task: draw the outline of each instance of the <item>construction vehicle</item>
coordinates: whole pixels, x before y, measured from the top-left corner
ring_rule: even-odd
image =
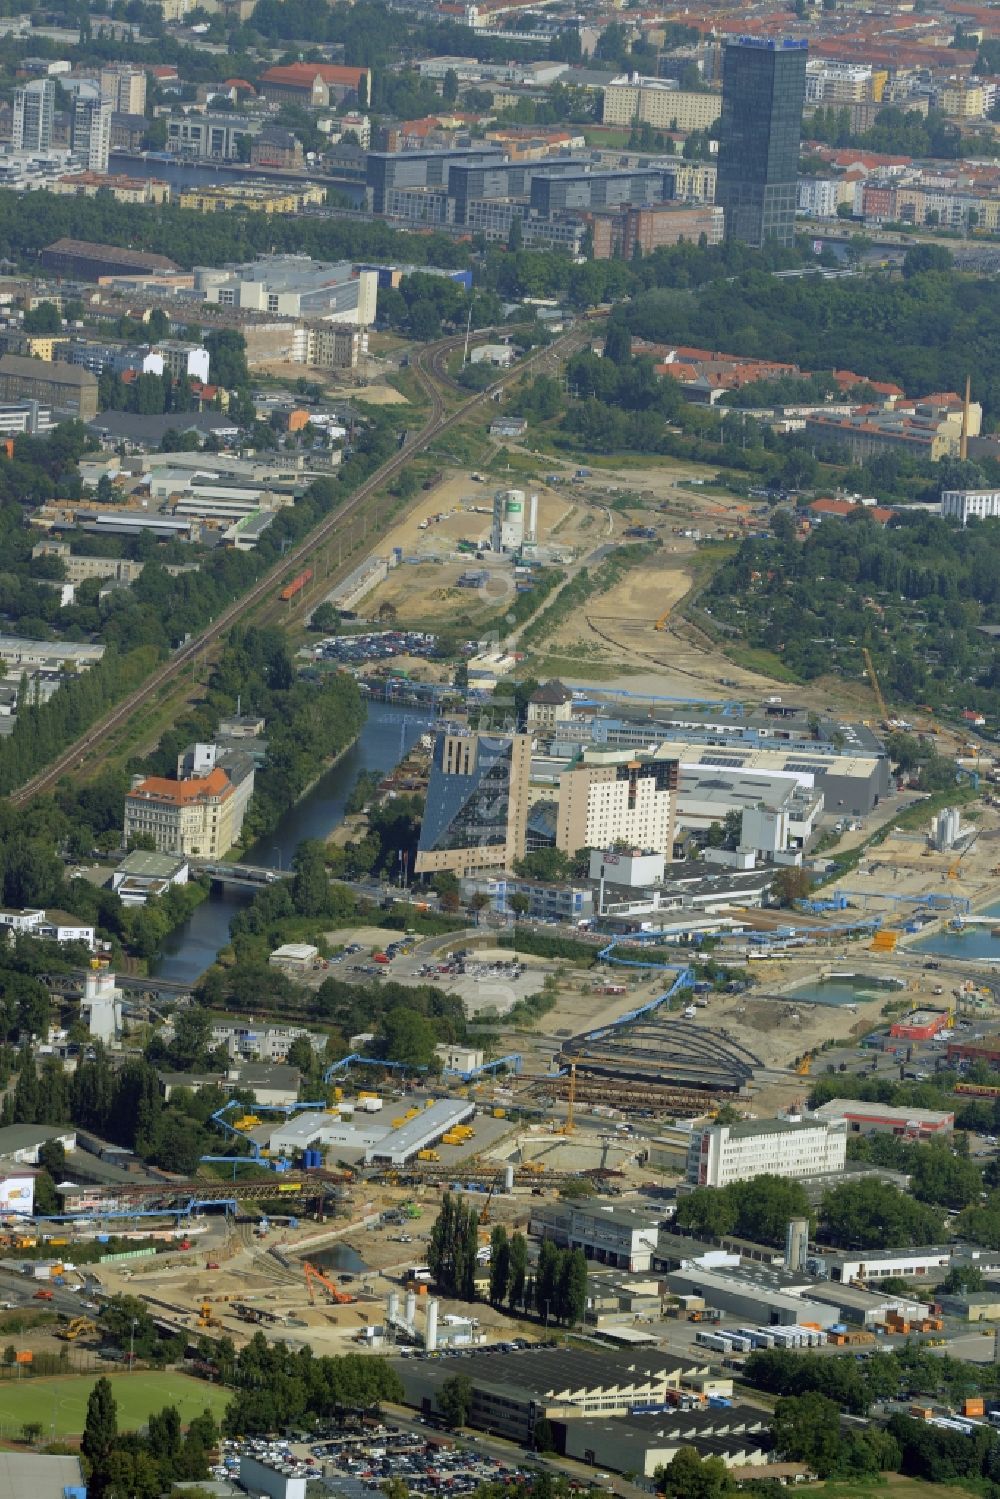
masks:
[[[669,618],[670,612],[668,607],[656,620],[654,626],[655,631],[662,632],[666,629],[667,622]]]
[[[796,1068],[797,1075],[805,1076],[810,1073],[813,1058],[811,1053],[807,1053],[801,1059]]]
[[[875,669],[871,654],[867,647],[862,647],[862,653],[869,681],[878,706],[882,721],[882,728],[886,726],[889,717],[886,705]]]
[[[479,1227],[487,1226],[490,1222],[490,1207],[493,1196],[496,1189],[497,1182],[495,1179],[491,1184],[488,1191],[485,1202],[478,1218]]]
[[[215,1314],[210,1303],[207,1299],[202,1302],[196,1324],[200,1327],[211,1327],[222,1328],[222,1322]]]
[[[66,1327],[57,1331],[57,1337],[64,1341],[71,1342],[85,1335],[96,1334],[98,1330],[97,1325],[87,1317],[80,1316],[72,1319]]]
[[[947,873],[947,879],[956,880],[959,878],[959,861],[955,860],[949,867]]]
[[[425,1148],[417,1151],[417,1160],[425,1162],[438,1162],[440,1158],[439,1152],[435,1149],[431,1148]]]
[[[356,1298],[340,1290],[335,1283],[309,1261],[303,1261],[303,1270],[309,1297],[310,1305],[315,1305],[314,1283],[318,1283],[322,1287],[330,1301],[339,1305],[352,1304]]]
[[[247,1132],[258,1127],[261,1123],[261,1119],[256,1115],[252,1113],[248,1113],[233,1121],[234,1128],[242,1132]]]

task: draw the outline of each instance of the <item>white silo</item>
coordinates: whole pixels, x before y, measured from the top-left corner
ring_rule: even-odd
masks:
[[[425,1348],[428,1353],[436,1350],[438,1345],[438,1324],[439,1302],[436,1298],[430,1301],[427,1307],[427,1317],[425,1339]]]

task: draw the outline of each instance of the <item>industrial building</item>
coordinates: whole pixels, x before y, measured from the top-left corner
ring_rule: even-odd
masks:
[[[666,1274],[668,1289],[677,1296],[701,1296],[706,1304],[732,1317],[743,1319],[755,1325],[791,1327],[807,1323],[827,1329],[841,1320],[839,1307],[808,1298],[813,1283],[808,1275],[795,1275],[764,1265],[712,1267],[692,1262]]]
[[[842,1120],[815,1122],[765,1119],[730,1125],[708,1125],[692,1131],[687,1163],[687,1182],[698,1187],[719,1187],[765,1174],[796,1178],[841,1171],[845,1165],[847,1127]]]
[[[650,1269],[656,1249],[661,1215],[641,1208],[600,1201],[588,1202],[578,1205],[539,1201],[532,1203],[529,1224],[529,1233],[536,1238],[548,1238],[561,1247],[582,1250],[588,1259],[631,1272],[644,1272]]]
[[[365,1164],[382,1163],[402,1167],[415,1159],[421,1150],[433,1148],[449,1130],[472,1119],[476,1111],[474,1103],[458,1098],[434,1101],[410,1118],[392,1122],[366,1112],[360,1115],[343,1109],[340,1116],[320,1111],[309,1111],[272,1126],[263,1126],[253,1136],[275,1154],[283,1155],[316,1147],[335,1147],[338,1156],[348,1160],[364,1160]]]
[[[709,1376],[709,1365],[696,1354],[687,1359],[676,1359],[644,1350],[623,1355],[612,1352],[546,1348],[507,1353],[473,1352],[458,1359],[444,1356],[429,1361],[401,1360],[392,1362],[403,1384],[406,1403],[429,1415],[437,1411],[441,1386],[456,1373],[468,1378],[473,1388],[470,1424],[519,1442],[529,1442],[538,1419],[576,1419],[587,1415],[624,1416],[636,1405],[664,1405],[668,1391],[679,1391],[683,1382]]]
[[[87,1491],[79,1457],[72,1455],[52,1455],[26,1451],[2,1451],[0,1455],[0,1499],[23,1499],[28,1494],[34,1499],[86,1499]]]
[[[306,255],[270,255],[244,264],[221,267],[197,267],[194,274],[194,289],[206,302],[290,318],[309,317],[366,328],[375,321],[377,306],[378,275],[374,271],[358,269],[349,261],[329,263],[315,261]]]
[[[921,1109],[873,1102],[860,1102],[844,1099],[833,1099],[811,1111],[811,1118],[829,1121],[845,1121],[849,1134],[890,1134],[896,1137],[919,1141],[940,1138],[953,1132],[955,1118],[954,1111]]]
[[[487,164],[500,166],[503,162],[503,153],[499,147],[465,149],[394,152],[379,151],[369,152],[366,159],[366,188],[367,204],[370,211],[383,216],[386,212],[390,193],[396,188],[448,188],[450,166],[463,163],[472,166]]]

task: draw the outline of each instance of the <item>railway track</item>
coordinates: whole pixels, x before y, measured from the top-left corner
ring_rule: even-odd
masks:
[[[82,766],[88,754],[131,719],[133,715],[225,635],[236,624],[264,604],[285,577],[300,568],[391,479],[434,440],[462,420],[477,405],[492,398],[503,384],[502,378],[482,392],[473,393],[448,414],[440,387],[443,380],[453,387],[450,377],[436,372],[444,367],[448,354],[465,342],[465,333],[440,340],[421,349],[411,366],[432,405],[426,424],[331,515],[322,520],[305,539],[278,561],[262,578],[230,605],[193,640],[182,646],[137,689],[119,702],[43,769],[9,794],[12,805],[23,806],[54,787],[62,777]],[[542,355],[550,355],[575,337],[571,332],[523,360],[517,371],[517,378]],[[336,573],[330,575],[330,586],[336,581]]]

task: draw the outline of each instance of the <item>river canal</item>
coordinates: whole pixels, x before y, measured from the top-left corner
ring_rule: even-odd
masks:
[[[248,849],[240,862],[286,870],[300,841],[307,838],[324,838],[341,822],[346,802],[361,769],[384,772],[392,769],[433,721],[419,710],[372,702],[359,739],[338,763],[325,773],[299,802],[289,809],[270,836]],[[157,977],[191,983],[213,962],[219,949],[229,941],[229,925],[235,913],[250,902],[254,892],[214,887],[210,898],[197,907],[185,924],[173,932],[150,969]]]

